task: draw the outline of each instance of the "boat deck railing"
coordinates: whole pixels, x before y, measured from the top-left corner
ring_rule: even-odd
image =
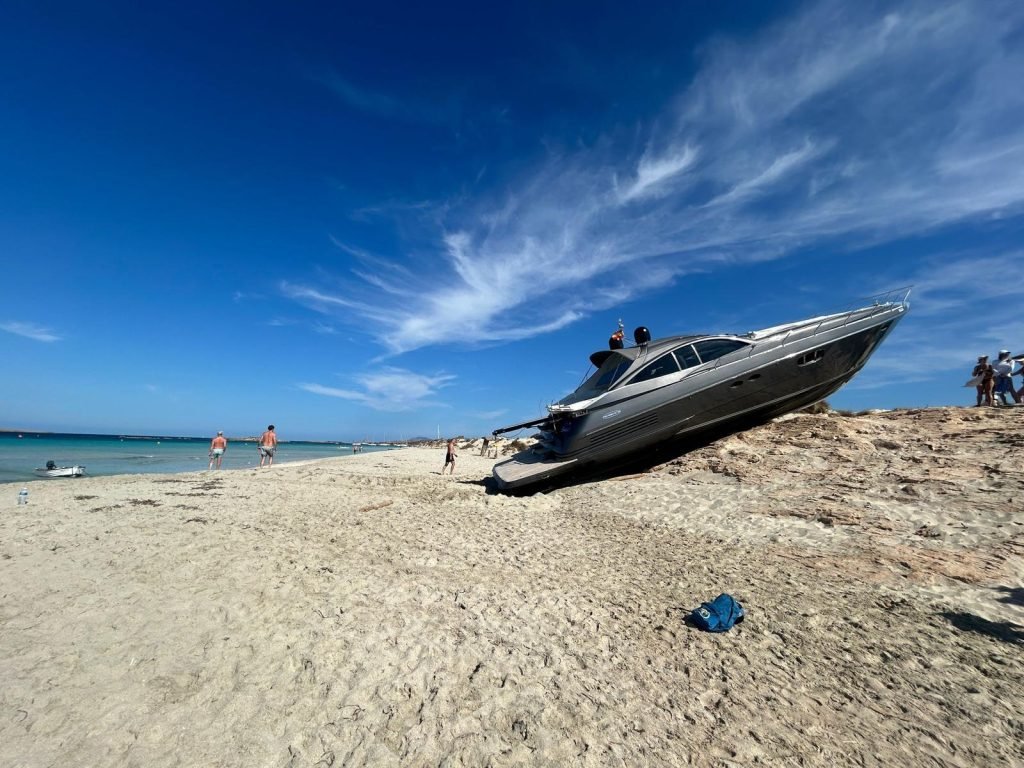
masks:
[[[834,327],[844,327],[854,321],[862,320],[883,312],[887,312],[898,306],[905,310],[909,305],[909,296],[913,286],[907,286],[890,290],[859,299],[855,299],[846,303],[845,307],[838,312],[822,318],[808,335],[813,335],[819,332],[824,325],[830,324]],[[782,341],[783,347],[791,334],[804,329],[793,329]]]
[[[887,312],[899,307],[905,310],[909,307],[909,296],[913,286],[908,286],[890,290],[870,296],[849,301],[837,312],[823,316],[812,326],[813,320],[791,329],[780,339],[776,339],[774,334],[749,344],[747,358],[819,333],[824,327],[839,328]],[[720,365],[727,365],[738,360],[733,360],[723,363],[724,358],[717,358],[714,365],[695,372],[698,375],[716,370]]]

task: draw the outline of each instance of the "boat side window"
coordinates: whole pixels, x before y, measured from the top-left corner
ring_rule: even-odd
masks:
[[[701,362],[692,345],[687,345],[675,350],[674,354],[681,368],[685,369],[699,365]]]
[[[630,383],[638,383],[680,371],[679,366],[674,356],[670,352],[657,359],[640,370],[633,378]]]
[[[710,339],[696,342],[694,346],[699,354],[701,362],[706,363],[726,355],[748,345],[740,341],[732,339]]]
[[[632,361],[620,355],[613,355],[607,358],[600,368],[582,385],[578,391],[585,390],[599,392],[603,392],[610,388],[613,383],[619,379],[631,365]]]

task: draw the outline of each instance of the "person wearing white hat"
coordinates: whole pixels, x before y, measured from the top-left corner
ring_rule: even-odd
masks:
[[[211,440],[209,455],[210,460],[208,470],[213,468],[215,462],[216,468],[220,469],[223,456],[227,446],[227,440],[223,435],[223,431],[218,431],[216,436]]]
[[[1011,376],[1013,372],[1014,362],[1011,358],[1009,350],[1000,350],[997,363],[993,366],[995,373],[995,393],[997,396],[997,403],[1001,397],[1002,404],[1008,405],[1011,404],[1005,400],[1008,393],[1014,403],[1020,403],[1020,397],[1014,387],[1012,381]]]

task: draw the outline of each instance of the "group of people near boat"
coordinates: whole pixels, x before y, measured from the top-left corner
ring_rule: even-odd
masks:
[[[270,424],[259,440],[257,447],[260,458],[260,465],[261,469],[266,462],[268,468],[272,465],[278,441],[274,425]],[[211,440],[209,455],[210,461],[208,469],[213,469],[215,464],[217,469],[221,468],[222,461],[228,442],[222,431],[218,431],[216,436]]]
[[[1024,395],[1024,379],[1019,390],[1014,386],[1013,377],[1019,375],[1024,376],[1024,364],[1020,359],[1012,357],[1008,350],[1000,350],[995,364],[990,363],[988,355],[979,356],[977,363],[972,372],[971,383],[975,384],[977,392],[976,406],[987,405],[1003,405],[1020,404]]]

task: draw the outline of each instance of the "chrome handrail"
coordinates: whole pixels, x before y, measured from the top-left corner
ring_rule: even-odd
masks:
[[[844,312],[833,313],[832,320],[836,314],[851,314],[857,310],[874,310],[856,319],[861,320],[872,316],[878,312],[887,310],[897,305],[905,308],[909,306],[909,297],[913,286],[905,286],[846,303],[849,308]],[[762,347],[764,340],[756,341],[750,344],[747,358],[767,352],[776,347],[785,347],[790,337],[797,331],[790,329],[786,333],[782,340],[767,348]],[[723,363],[724,358],[716,358],[713,366],[699,370],[695,370],[691,375],[700,375],[714,371]],[[809,335],[813,335],[819,332],[822,326],[830,318],[823,318]],[[844,318],[840,327],[844,328],[852,321],[849,316]],[[734,360],[724,364],[731,364],[740,361]]]

